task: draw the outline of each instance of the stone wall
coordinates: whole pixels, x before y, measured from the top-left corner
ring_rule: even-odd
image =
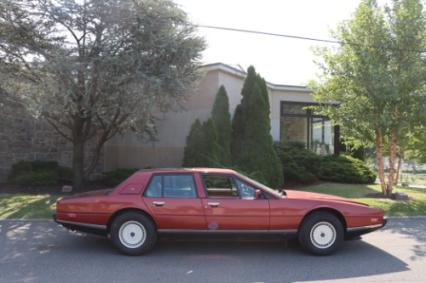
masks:
[[[6,181],[11,167],[14,163],[23,160],[52,160],[56,161],[62,166],[71,167],[72,161],[72,147],[69,142],[54,131],[48,123],[40,119],[35,119],[19,104],[8,101],[0,101],[0,182]],[[102,155],[96,172],[102,171]]]

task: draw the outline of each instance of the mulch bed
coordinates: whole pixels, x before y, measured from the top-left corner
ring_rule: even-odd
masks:
[[[368,198],[385,199],[389,199],[403,201],[410,201],[411,199],[411,198],[407,200],[403,200],[397,199],[395,197],[395,193],[392,193],[390,197],[384,196],[383,193],[379,192],[377,193],[369,193],[364,195],[364,197]]]

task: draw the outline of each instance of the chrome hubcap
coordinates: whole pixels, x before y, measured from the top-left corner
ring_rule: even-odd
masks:
[[[336,231],[334,227],[331,223],[327,222],[317,222],[312,228],[310,234],[310,238],[313,245],[318,248],[323,249],[329,248],[329,247],[333,245],[336,239]]]
[[[119,230],[119,237],[120,241],[125,247],[130,248],[137,248],[141,246],[142,246],[146,239],[146,230],[144,226],[140,223],[136,221],[128,221],[124,223],[123,223]]]

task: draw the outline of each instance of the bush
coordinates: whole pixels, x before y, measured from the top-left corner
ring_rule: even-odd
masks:
[[[376,178],[376,173],[370,168],[362,161],[358,159],[348,156],[341,155],[343,156],[327,156],[322,158],[321,165],[318,176],[322,180],[331,181],[335,182],[354,183],[373,183]]]
[[[298,183],[305,184],[312,183],[318,180],[317,175],[319,171],[321,160],[321,156],[318,155],[306,149],[304,143],[298,142],[290,142],[283,144],[277,143],[276,148],[279,157],[282,163],[284,175],[284,181],[291,183]]]
[[[16,176],[11,180],[13,184],[24,186],[41,186],[54,185],[58,184],[59,177],[58,176],[58,172],[56,171],[49,170],[47,171],[30,172],[19,174],[21,175]]]
[[[291,183],[308,184],[319,180],[350,183],[373,183],[376,178],[376,173],[361,160],[348,156],[321,156],[316,154],[305,148],[304,143],[296,142],[290,142],[283,144],[276,144],[276,149],[283,165],[284,177],[286,181]]]
[[[20,161],[16,163],[12,166],[11,171],[9,177],[9,181],[13,184],[24,186],[37,186],[52,185],[56,185],[62,182],[70,181],[72,177],[72,172],[70,168],[63,167],[59,166],[56,161],[43,161],[37,160],[35,161]]]
[[[114,186],[119,184],[129,177],[134,173],[140,169],[130,168],[131,169],[120,168],[122,169],[118,169],[104,173],[105,177],[104,180],[108,185],[112,185]]]

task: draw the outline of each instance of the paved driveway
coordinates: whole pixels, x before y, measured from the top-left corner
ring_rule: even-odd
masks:
[[[303,253],[295,242],[287,243],[280,239],[229,239],[225,241],[218,239],[205,238],[193,241],[162,239],[154,251],[149,255],[137,257],[129,257],[118,254],[105,238],[69,232],[50,221],[0,221],[0,282],[175,282],[303,282],[307,281],[384,282],[426,282],[426,218],[409,218],[405,219],[390,219],[386,229],[367,235],[360,241],[346,242],[343,249],[336,255],[324,257],[316,257]]]

